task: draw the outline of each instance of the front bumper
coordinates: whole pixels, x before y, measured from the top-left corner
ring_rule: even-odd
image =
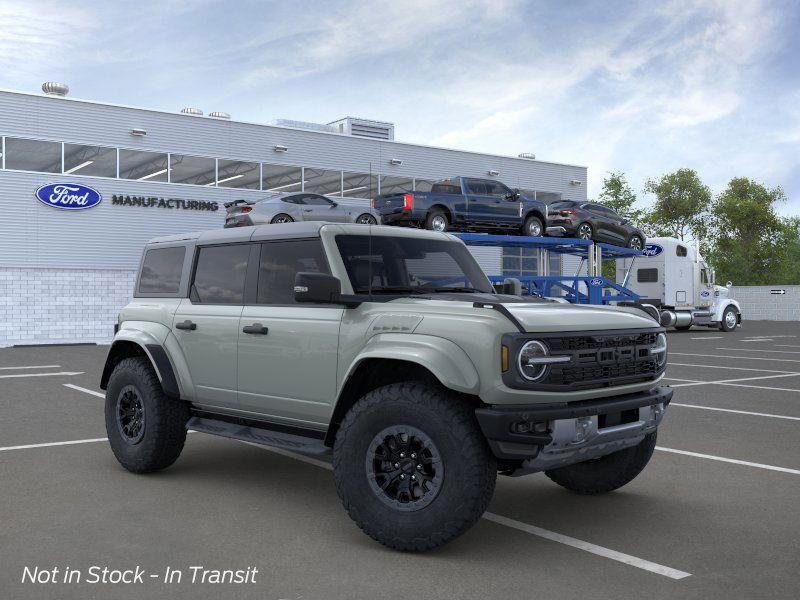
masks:
[[[493,406],[476,409],[476,416],[492,450],[496,457],[503,460],[522,461],[521,466],[510,474],[519,475],[552,469],[593,459],[636,445],[648,434],[656,430],[673,395],[673,390],[666,386],[659,386],[648,391],[597,400],[554,404]],[[527,427],[531,430],[523,433],[519,430]]]

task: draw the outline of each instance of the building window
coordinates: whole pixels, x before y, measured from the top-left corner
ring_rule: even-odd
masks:
[[[119,177],[125,179],[158,182],[168,182],[168,154],[160,153],[121,149],[119,152]]]
[[[117,178],[117,152],[116,148],[70,144],[66,143],[64,147],[64,174],[70,174],[95,176]]]
[[[412,178],[408,178],[391,176],[380,176],[380,194],[395,194],[413,191],[414,183]]]
[[[212,158],[200,157],[176,154],[170,154],[170,182],[175,183],[210,186],[215,184],[216,170],[216,160]]]
[[[357,198],[366,198],[371,199],[378,195],[378,177],[374,175],[347,172],[343,172],[343,196]]]
[[[262,188],[264,191],[279,192],[298,192],[302,190],[302,169],[297,167],[267,164],[262,164]]]
[[[260,167],[259,163],[219,159],[218,164],[218,174],[217,185],[221,187],[251,189],[259,190],[260,186]]]
[[[544,202],[549,205],[550,203],[559,201],[562,199],[562,195],[558,193],[537,191],[532,193],[535,194],[535,198]],[[534,197],[528,192],[524,195],[529,195],[529,197]],[[522,192],[525,193],[525,191]]]
[[[5,137],[5,169],[32,171],[48,173],[61,173],[62,159],[62,144],[57,142],[52,142]]]
[[[341,171],[335,171],[311,168],[306,167],[304,170],[304,191],[326,195],[337,196],[341,196]]]

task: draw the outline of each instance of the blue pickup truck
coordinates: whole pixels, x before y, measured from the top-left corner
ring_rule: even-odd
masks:
[[[382,224],[416,226],[436,231],[459,230],[498,230],[536,237],[544,235],[547,218],[547,207],[545,203],[520,193],[495,180],[459,177],[454,177],[436,182],[429,192],[410,192],[381,195],[372,200],[372,207],[380,213]]]

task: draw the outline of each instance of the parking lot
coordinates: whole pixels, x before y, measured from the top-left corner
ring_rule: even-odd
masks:
[[[189,435],[184,453],[173,467],[155,475],[135,476],[121,469],[105,441],[102,394],[98,386],[107,346],[28,347],[0,349],[0,598],[284,598],[288,599],[425,598],[798,598],[800,572],[800,323],[747,322],[735,334],[703,329],[671,333],[667,381],[677,391],[659,434],[658,448],[648,468],[629,486],[601,497],[570,494],[540,474],[522,478],[500,477],[490,512],[466,535],[437,551],[418,555],[397,553],[378,545],[358,530],[341,508],[327,462],[199,434]],[[216,569],[259,569],[255,584],[165,584],[157,578],[134,584],[21,584],[24,566],[33,566],[85,568],[94,564],[126,569],[139,565],[151,574],[198,565]]]

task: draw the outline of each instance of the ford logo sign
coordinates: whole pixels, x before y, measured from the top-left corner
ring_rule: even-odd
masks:
[[[650,257],[655,257],[663,252],[663,247],[657,244],[647,244],[642,251],[643,256]]]
[[[710,292],[708,291],[702,291],[700,295],[703,297],[708,297],[710,294]]]
[[[597,287],[598,286],[602,286],[603,284],[603,280],[599,278],[593,278],[589,280],[589,285]]]
[[[71,184],[60,183],[43,185],[36,189],[35,196],[42,203],[49,206],[64,210],[79,210],[94,207],[102,201],[102,195],[97,191],[90,187],[78,184]]]

